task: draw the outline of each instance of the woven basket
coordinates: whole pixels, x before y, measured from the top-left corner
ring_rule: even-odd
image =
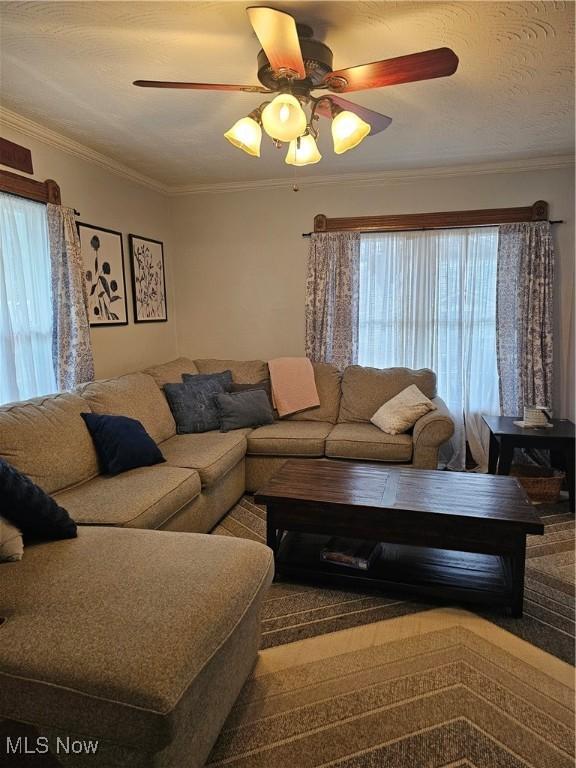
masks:
[[[526,491],[531,501],[538,502],[554,503],[558,501],[560,497],[560,493],[565,476],[563,472],[540,466],[516,464],[512,468],[510,474],[516,477]]]

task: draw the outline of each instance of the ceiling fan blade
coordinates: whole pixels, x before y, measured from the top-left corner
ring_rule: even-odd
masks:
[[[268,7],[248,7],[247,11],[250,22],[274,71],[279,72],[289,70],[301,79],[306,78],[306,73],[299,42],[295,19],[291,15]]]
[[[371,126],[371,130],[369,135],[373,135],[386,129],[392,123],[392,118],[357,104],[336,96],[331,96],[319,101],[316,108],[316,113],[328,118],[332,118],[332,113],[327,98],[342,109],[355,113],[357,115]]]
[[[132,85],[143,87],[174,89],[208,90],[219,91],[238,91],[252,93],[269,93],[270,91],[262,86],[250,85],[220,84],[160,81],[141,80],[135,80]]]
[[[386,86],[447,76],[451,75],[457,70],[459,59],[451,49],[445,47],[436,49],[334,71],[328,74],[324,80],[324,84],[331,90],[340,93]]]

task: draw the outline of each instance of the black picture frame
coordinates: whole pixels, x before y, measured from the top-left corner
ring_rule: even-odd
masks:
[[[99,281],[106,292],[105,283],[111,291],[112,282],[117,281],[115,276],[109,282],[107,278],[111,273],[101,274],[96,282],[87,279],[87,273],[92,269],[92,264],[88,264],[86,258],[86,251],[83,245],[83,234],[82,230],[100,232],[117,237],[119,242],[119,258],[121,269],[118,273],[122,280],[123,296],[123,315],[117,320],[109,318],[101,322],[93,316],[92,301],[89,306],[89,321],[90,327],[102,327],[125,326],[129,324],[127,295],[127,288],[125,276],[124,250],[123,243],[123,234],[118,231],[78,221],[76,225],[81,247],[81,253],[83,261],[83,279],[91,285],[87,285],[89,301],[91,300]],[[113,294],[112,301],[117,300]],[[107,305],[109,313],[111,311],[109,305]],[[100,270],[95,268],[95,273]],[[95,266],[99,266],[96,261]]]
[[[163,242],[161,241],[131,233],[128,235],[130,259],[134,321],[135,323],[168,322],[168,315]],[[138,253],[138,245],[137,241],[144,243],[150,243],[154,246],[159,246],[160,254],[161,270],[156,269],[156,274],[161,276],[161,299],[156,299],[156,303],[164,307],[164,316],[158,316],[158,306],[153,316],[143,316],[142,307],[142,302],[139,298],[138,294],[140,277],[137,273],[136,266],[140,272],[138,264],[140,257]]]

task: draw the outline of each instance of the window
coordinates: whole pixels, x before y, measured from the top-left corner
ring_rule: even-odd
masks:
[[[46,205],[0,192],[0,403],[24,399],[56,391],[56,386],[52,355],[52,318],[51,275],[46,212]]]
[[[496,283],[498,227],[485,227],[417,232],[362,234],[360,253],[359,364],[378,367],[406,366],[412,368],[429,367],[437,373],[438,392],[456,417],[462,416],[466,423],[466,434],[473,456],[480,465],[485,463],[485,437],[481,419],[481,413],[499,414],[498,378],[496,356]],[[454,442],[450,466],[455,469],[463,468],[465,460],[464,436],[461,429]]]

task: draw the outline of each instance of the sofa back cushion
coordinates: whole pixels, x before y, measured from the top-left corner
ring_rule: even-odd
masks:
[[[231,370],[234,383],[241,384],[254,384],[269,379],[269,373],[267,363],[261,360],[251,360],[245,361],[221,359],[199,359],[194,361],[198,369],[199,373],[205,374],[212,373],[218,373],[227,370]]]
[[[334,424],[338,421],[341,393],[341,374],[337,367],[326,363],[312,363],[313,367],[316,386],[320,402],[319,406],[284,417],[284,420],[329,422]]]
[[[163,441],[176,434],[175,422],[166,399],[152,377],[144,373],[134,373],[107,380],[100,380],[80,387],[79,391],[93,412],[100,414],[121,415],[136,419],[141,422],[144,428],[156,443]]]
[[[384,369],[380,369],[355,365],[347,367],[344,372],[342,380],[342,395],[338,420],[342,423],[368,422],[377,410],[386,402],[411,385],[416,385],[422,393],[432,400],[436,395],[436,376],[434,372],[428,369],[415,370],[401,367]]]
[[[89,433],[80,414],[88,410],[86,401],[77,394],[66,393],[4,406],[0,408],[0,456],[27,476],[47,493],[51,494],[64,488],[89,480],[98,474],[98,459]]]
[[[186,373],[189,374],[197,374],[199,372],[193,360],[185,357],[179,357],[177,359],[145,369],[143,372],[151,376],[160,388],[169,383],[182,383],[182,375]]]

